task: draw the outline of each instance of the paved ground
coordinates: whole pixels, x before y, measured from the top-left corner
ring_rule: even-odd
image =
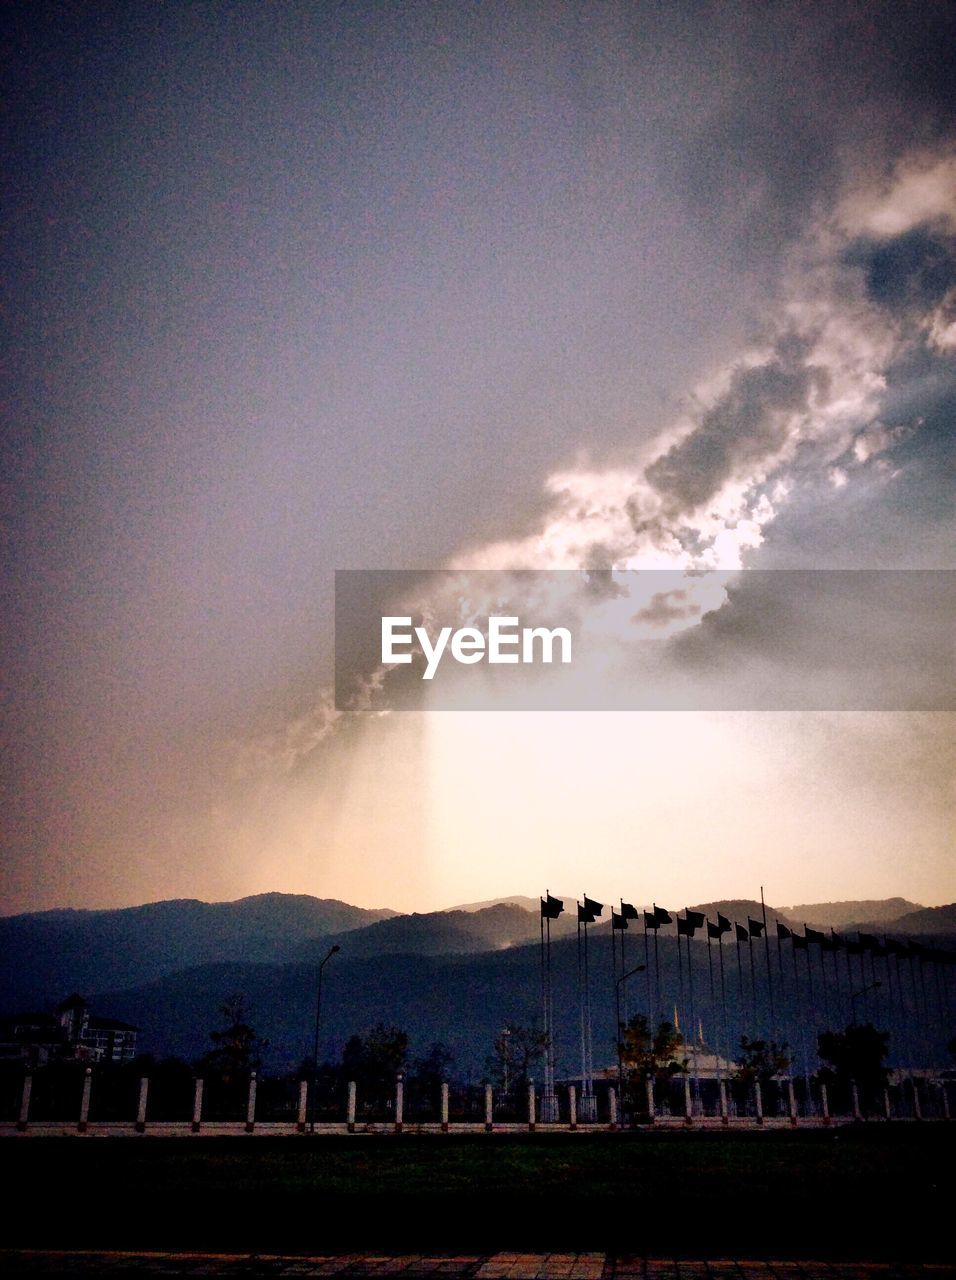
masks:
[[[568,1253],[534,1254],[501,1252],[491,1255],[430,1256],[420,1255],[387,1256],[358,1254],[305,1256],[260,1254],[0,1250],[0,1274],[74,1275],[125,1274],[158,1275],[371,1277],[400,1275],[406,1280],[436,1280],[441,1277],[458,1277],[462,1280],[714,1280],[956,1280],[956,1265],[912,1264],[717,1259],[696,1261],[657,1259],[599,1253]]]

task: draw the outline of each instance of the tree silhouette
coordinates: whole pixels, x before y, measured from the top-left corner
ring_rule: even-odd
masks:
[[[244,993],[236,992],[228,996],[220,1011],[226,1025],[209,1033],[215,1047],[206,1053],[198,1065],[204,1071],[218,1074],[226,1086],[231,1085],[247,1077],[250,1072],[260,1068],[262,1052],[268,1047],[268,1041],[259,1037],[250,1022],[251,1011],[247,1008]]]

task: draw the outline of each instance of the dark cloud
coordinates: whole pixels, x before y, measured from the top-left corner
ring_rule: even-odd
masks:
[[[791,416],[804,408],[812,389],[824,386],[827,372],[804,363],[805,346],[789,335],[778,342],[773,357],[761,365],[736,369],[726,392],[703,415],[697,427],[646,470],[647,479],[679,511],[692,511],[707,502],[740,470],[752,471],[784,445],[791,430]]]
[[[938,302],[956,282],[956,239],[938,234],[925,227],[918,227],[890,239],[879,240],[867,239],[856,242],[847,249],[843,259],[848,265],[858,267],[864,272],[868,295],[875,301],[894,310],[913,304],[924,308]]]
[[[698,616],[701,610],[699,605],[687,602],[687,593],[683,589],[654,594],[649,605],[637,612],[632,619],[633,623],[662,627],[672,622]]]

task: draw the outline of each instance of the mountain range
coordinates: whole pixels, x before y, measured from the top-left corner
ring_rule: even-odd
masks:
[[[449,1044],[463,1070],[478,1071],[497,1034],[508,1021],[533,1024],[538,1016],[540,919],[536,899],[506,898],[429,913],[400,914],[388,909],[368,910],[333,900],[274,893],[223,903],[175,900],[116,910],[43,912],[0,918],[0,1012],[50,1009],[72,991],[87,996],[96,1012],[128,1021],[141,1028],[140,1048],[157,1055],[201,1056],[223,1003],[233,992],[243,992],[260,1032],[272,1042],[271,1065],[290,1070],[307,1052],[317,962],[335,945],[341,952],[326,970],[323,1052],[336,1057],[348,1035],[381,1021],[407,1029],[418,1052],[437,1039]],[[772,933],[775,919],[799,929],[804,921],[819,928],[851,930],[860,916],[863,931],[956,939],[956,904],[932,908],[896,899],[765,909]],[[574,899],[565,898],[567,910],[551,927],[557,1000],[574,1007],[577,955]],[[718,912],[741,923],[762,917],[760,902],[730,898],[693,906],[714,920]],[[611,973],[609,912],[590,931],[595,974]],[[675,989],[679,976],[674,940],[661,939],[663,981]],[[633,921],[624,943],[633,962],[643,960],[643,927]],[[599,975],[596,1007],[609,1017],[613,983]],[[649,972],[630,981],[635,993],[651,995]],[[560,1051],[572,1059],[575,1040],[572,1018]],[[731,988],[734,947],[725,946]],[[701,944],[702,982],[707,976],[707,948]]]

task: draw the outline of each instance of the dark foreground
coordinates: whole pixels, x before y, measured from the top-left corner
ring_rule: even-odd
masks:
[[[956,1126],[913,1124],[807,1132],[554,1135],[542,1138],[465,1136],[334,1139],[198,1138],[194,1139],[12,1138],[0,1143],[5,1189],[3,1247],[41,1250],[200,1250],[238,1254],[487,1255],[505,1250],[690,1258],[842,1259],[948,1263],[954,1260]]]

